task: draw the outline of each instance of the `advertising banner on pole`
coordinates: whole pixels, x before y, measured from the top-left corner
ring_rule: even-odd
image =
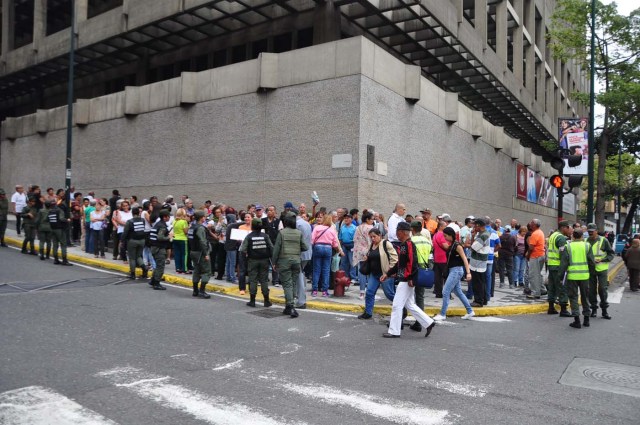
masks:
[[[567,159],[565,159],[565,166],[563,171],[565,175],[587,175],[588,169],[588,156],[591,152],[588,152],[588,118],[577,118],[558,118],[558,129],[559,133],[558,137],[560,149],[568,149],[570,155],[582,155],[582,163],[576,167],[569,167]]]

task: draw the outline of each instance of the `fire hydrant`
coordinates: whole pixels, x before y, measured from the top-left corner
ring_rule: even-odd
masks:
[[[335,273],[334,286],[334,290],[333,297],[344,297],[346,288],[350,286],[351,282],[349,278],[345,274],[344,270],[339,270]]]

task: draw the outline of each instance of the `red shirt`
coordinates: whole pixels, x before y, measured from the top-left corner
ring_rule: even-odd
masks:
[[[447,242],[442,231],[440,231],[435,234],[433,238],[434,254],[434,259],[435,263],[447,263],[447,252],[444,248],[443,245],[447,243]]]

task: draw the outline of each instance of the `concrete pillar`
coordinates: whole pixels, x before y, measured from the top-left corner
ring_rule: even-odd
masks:
[[[33,36],[33,43],[36,48],[40,43],[46,36],[47,10],[47,4],[48,0],[34,0],[34,13]]]
[[[546,112],[553,118],[554,108],[553,104],[554,100],[554,84],[553,79],[550,75],[546,75]]]
[[[514,29],[513,40],[513,73],[516,77],[518,81],[522,81],[523,77],[523,62],[524,58],[523,45],[523,27],[524,23],[523,8],[523,0],[513,0],[513,6],[518,20],[516,28]]]
[[[475,0],[475,28],[478,33],[482,43],[483,47],[487,45],[487,0]]]
[[[507,0],[501,0],[496,7],[496,52],[498,56],[506,65],[507,61],[507,39],[508,35],[507,12]]]
[[[15,22],[14,15],[14,0],[2,0],[2,32],[1,51],[2,55],[5,55],[14,48],[14,26]]]
[[[88,0],[75,0],[75,5],[76,21],[77,23],[82,22],[87,20],[88,14]]]
[[[313,33],[313,44],[315,45],[340,40],[341,32],[341,15],[339,9],[334,5],[333,0],[326,0],[317,3],[314,10]]]
[[[523,13],[527,18],[524,23],[527,31],[530,36],[530,45],[526,47],[525,51],[526,67],[526,79],[525,83],[528,90],[533,94],[535,94],[535,23],[535,1],[528,1],[526,4],[526,9]]]
[[[456,9],[456,13],[457,21],[458,23],[462,22],[464,18],[463,13],[464,13],[463,0],[450,0],[453,4]]]

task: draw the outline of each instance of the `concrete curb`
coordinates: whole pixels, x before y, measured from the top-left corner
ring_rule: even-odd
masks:
[[[525,305],[516,305],[475,308],[476,316],[503,316],[546,313],[548,306],[546,302],[541,304]],[[364,312],[364,305],[332,303],[312,300],[306,303],[309,309],[359,314]],[[87,265],[129,274],[129,267],[124,265],[110,263],[101,259],[94,259],[72,254],[67,254],[68,260]],[[240,295],[238,288],[219,285],[208,283],[207,290],[235,297],[249,299],[249,294]],[[163,276],[165,282],[186,287],[192,288],[192,280],[169,274]],[[282,290],[270,288],[270,298],[272,302],[284,305],[285,301]],[[450,307],[447,312],[447,317],[463,316],[467,311],[462,307]],[[374,306],[374,313],[385,315],[391,315],[391,306]],[[621,262],[609,271],[609,281],[613,280],[625,263]],[[22,241],[9,237],[5,237],[5,242],[21,248]],[[433,307],[429,306],[425,308],[425,312],[432,316],[440,312],[440,307]],[[136,276],[142,275],[139,268]],[[259,297],[256,301],[261,301]]]

